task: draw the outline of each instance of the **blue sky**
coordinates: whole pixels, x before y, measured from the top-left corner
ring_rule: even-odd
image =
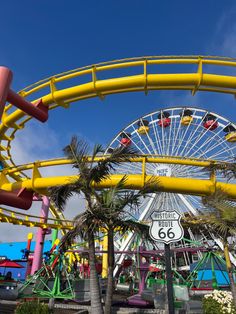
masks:
[[[233,1],[138,1],[26,1],[7,1],[1,4],[1,11],[7,13],[2,16],[0,24],[0,36],[1,42],[0,57],[1,63],[11,68],[14,72],[13,87],[17,90],[46,77],[75,68],[100,62],[129,57],[149,55],[221,55],[234,56],[236,21],[236,6]],[[235,104],[233,97],[202,94],[195,97],[190,96],[188,92],[151,92],[147,97],[140,93],[125,94],[107,97],[103,102],[98,99],[87,100],[72,105],[71,110],[60,109],[51,113],[47,126],[59,136],[58,147],[67,143],[73,133],[86,137],[90,141],[105,144],[124,126],[134,119],[159,107],[181,104],[186,105],[191,104],[212,109],[216,108],[218,113],[231,116],[231,109],[220,106],[219,101]],[[231,39],[230,45],[227,39]]]
[[[153,55],[214,55],[236,57],[236,6],[235,1],[219,1],[211,0],[187,1],[131,0],[109,1],[105,0],[95,1],[69,0],[71,1],[53,0],[48,1],[10,0],[1,2],[0,37],[0,64],[7,66],[14,71],[13,88],[19,90],[46,77],[72,69],[105,61],[130,57]],[[72,104],[71,109],[67,110],[60,108],[50,113],[50,117],[47,123],[31,122],[26,129],[18,133],[16,140],[13,146],[16,160],[21,163],[42,158],[50,158],[62,155],[61,150],[69,141],[72,135],[76,134],[88,140],[91,144],[96,143],[107,145],[118,132],[131,121],[147,113],[162,107],[180,105],[186,106],[191,105],[205,108],[214,111],[235,121],[235,113],[236,100],[230,95],[199,93],[193,97],[186,91],[165,91],[160,92],[154,91],[146,96],[142,93],[130,93],[107,96],[105,100],[91,99]]]

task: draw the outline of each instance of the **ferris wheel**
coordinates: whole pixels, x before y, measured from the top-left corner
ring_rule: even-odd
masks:
[[[141,117],[134,121],[119,132],[109,145],[107,149],[107,153],[116,147],[125,146],[132,146],[139,153],[145,155],[156,155],[166,157],[173,157],[193,159],[207,159],[228,162],[234,162],[236,150],[236,125],[225,118],[215,113],[202,109],[190,107],[172,107],[174,108],[161,109]],[[186,212],[193,215],[197,214],[199,209],[203,207],[200,197],[196,196],[162,192],[162,193],[153,194],[150,198],[144,199],[139,213],[136,217],[139,221],[143,220],[148,221],[153,211],[164,210],[177,210],[182,214]],[[146,165],[146,171],[147,175],[166,176],[201,179],[209,179],[209,173],[206,169],[193,166],[189,166],[173,164],[150,164]],[[119,167],[118,171],[125,174],[142,172],[142,164],[132,163],[126,163]],[[225,181],[226,179],[221,173],[217,173],[217,181]],[[121,245],[122,249],[127,248],[128,243],[131,239],[131,234],[126,241],[126,248],[124,243]]]

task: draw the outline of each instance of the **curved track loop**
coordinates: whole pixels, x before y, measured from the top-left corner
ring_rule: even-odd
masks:
[[[19,92],[24,97],[29,98],[33,103],[41,97],[44,104],[49,105],[50,109],[60,106],[67,108],[70,103],[84,99],[95,97],[99,97],[102,99],[105,95],[132,91],[167,90],[191,90],[193,94],[197,91],[207,91],[236,94],[236,76],[216,74],[211,74],[203,71],[205,66],[214,66],[215,73],[222,70],[222,67],[232,70],[236,67],[236,59],[213,57],[192,56],[180,57],[171,56],[173,57],[147,57],[119,60],[80,68],[51,77],[38,82]],[[16,131],[22,129],[27,121],[32,119],[22,111],[8,104],[5,109],[0,129],[0,137],[1,141],[0,150],[0,159],[8,165],[15,165],[11,155],[11,147],[10,143],[14,139]],[[170,73],[160,74],[158,70],[158,66],[170,64],[174,66],[179,65],[189,65],[191,70],[194,65],[196,71],[187,73]],[[124,76],[114,76],[116,70],[124,68]],[[138,74],[132,75],[127,75],[128,70],[131,72],[135,70]],[[84,81],[83,76],[87,79],[88,83],[80,83],[81,77]],[[63,84],[67,86],[66,88],[58,88],[59,84]],[[99,75],[104,75],[108,78],[99,79]],[[20,173],[14,175],[19,179]],[[75,85],[74,79],[77,79],[77,84]]]
[[[9,210],[4,208],[0,208],[0,222],[13,223],[11,224],[18,225],[23,225],[29,227],[40,227],[44,229],[58,229],[63,231],[68,229],[72,229],[73,223],[72,221],[66,220],[59,220],[51,218],[47,218],[47,223],[41,222],[41,218],[37,216],[31,215],[25,215],[25,214]]]
[[[143,91],[147,94],[149,90],[190,90],[193,95],[198,91],[206,91],[226,93],[235,95],[236,91],[236,76],[230,75],[221,75],[222,67],[230,73],[236,66],[236,59],[216,57],[190,56],[148,56],[146,57],[126,59],[103,63],[98,64],[77,69],[50,77],[40,81],[30,86],[19,92],[21,96],[25,97],[33,103],[42,98],[44,104],[49,106],[50,110],[60,106],[68,108],[69,104],[73,102],[93,97],[98,97],[102,99],[105,95],[117,93],[136,91]],[[14,138],[17,131],[24,128],[25,125],[31,118],[22,111],[9,104],[5,108],[0,127],[0,161],[3,162],[5,169],[9,167],[16,167],[11,152],[11,142]],[[16,181],[12,185],[5,180],[7,175],[3,172],[1,176],[1,188],[8,190],[13,188],[18,185],[24,185],[26,180],[28,182],[34,182],[24,172],[22,168],[17,168],[17,171],[7,173]],[[168,71],[168,65],[172,65],[174,69],[176,65],[189,66],[189,73]],[[207,72],[207,67],[214,67],[215,75]],[[61,218],[59,214],[55,209],[51,209],[55,217],[59,219]],[[124,75],[115,75],[116,70],[124,70]],[[31,188],[42,191],[42,188],[35,186],[31,184]],[[164,74],[159,71],[160,66],[166,71]],[[212,190],[212,185],[206,189]],[[84,78],[88,81],[84,84]],[[144,178],[140,178],[141,182]]]

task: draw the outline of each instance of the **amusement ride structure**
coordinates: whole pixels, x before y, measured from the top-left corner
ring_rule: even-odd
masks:
[[[236,185],[233,179],[229,180],[224,177],[221,172],[209,171],[211,165],[233,163],[236,150],[236,125],[218,114],[201,109],[189,107],[173,107],[161,109],[141,117],[121,130],[108,146],[105,155],[98,158],[105,158],[115,147],[132,145],[140,153],[140,157],[134,158],[128,163],[124,163],[112,173],[110,177],[97,185],[97,189],[115,186],[126,173],[127,179],[124,186],[128,189],[139,190],[153,177],[158,180],[153,184],[157,191],[150,198],[144,199],[140,211],[140,215],[135,218],[140,221],[148,221],[153,210],[163,209],[168,210],[174,209],[182,213],[197,214],[202,205],[200,198],[205,195],[211,195],[218,189],[222,189],[233,202],[236,197]],[[125,92],[141,91],[148,95],[148,91],[158,90],[189,90],[194,94],[199,91],[226,93],[234,96],[236,92],[236,77],[232,75],[222,75],[216,70],[223,67],[227,70],[236,67],[236,60],[228,58],[193,56],[185,57],[149,57],[126,59],[102,63],[73,70],[40,81],[20,91],[19,95],[33,104],[36,108],[44,106],[50,111],[60,107],[67,109],[71,103],[98,96],[102,100],[107,95]],[[45,177],[42,170],[48,167],[66,166],[72,162],[67,159],[61,158],[49,160],[37,161],[23,165],[16,165],[11,152],[11,143],[14,139],[17,132],[23,129],[26,124],[32,117],[30,112],[26,113],[23,106],[17,109],[11,102],[4,107],[0,129],[0,160],[2,167],[0,178],[0,204],[25,210],[29,209],[34,201],[42,201],[43,216],[28,215],[20,210],[13,210],[2,207],[0,211],[0,221],[22,225],[39,227],[43,230],[49,229],[59,229],[63,233],[72,228],[72,222],[66,219],[48,200],[48,188],[53,186],[60,185],[77,178],[75,175]],[[158,73],[158,66],[178,65],[189,66],[190,71],[186,73]],[[116,241],[116,250],[127,251],[134,237],[131,232],[122,243],[118,237]],[[208,66],[214,67],[215,75],[207,72]],[[116,263],[121,264],[125,254],[121,254]],[[123,70],[125,74],[116,76],[116,70]],[[54,218],[48,218],[49,208]],[[84,84],[84,76],[91,78]],[[12,99],[6,96],[5,101]],[[103,78],[99,79],[101,72]]]

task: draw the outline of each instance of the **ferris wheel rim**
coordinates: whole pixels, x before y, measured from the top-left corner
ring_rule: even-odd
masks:
[[[193,109],[197,110],[201,112],[205,112],[207,114],[212,114],[218,118],[222,119],[223,121],[227,122],[232,125],[236,128],[236,122],[233,122],[219,114],[212,111],[195,106],[180,106],[175,107],[169,106],[167,107],[162,107],[155,111],[152,111],[148,113],[137,118],[131,122],[123,128],[116,134],[118,135],[125,131],[125,129],[126,129],[135,123],[142,119],[158,112],[172,110],[178,110]],[[106,150],[110,147],[110,145],[107,145]],[[113,141],[109,142],[112,143]]]

